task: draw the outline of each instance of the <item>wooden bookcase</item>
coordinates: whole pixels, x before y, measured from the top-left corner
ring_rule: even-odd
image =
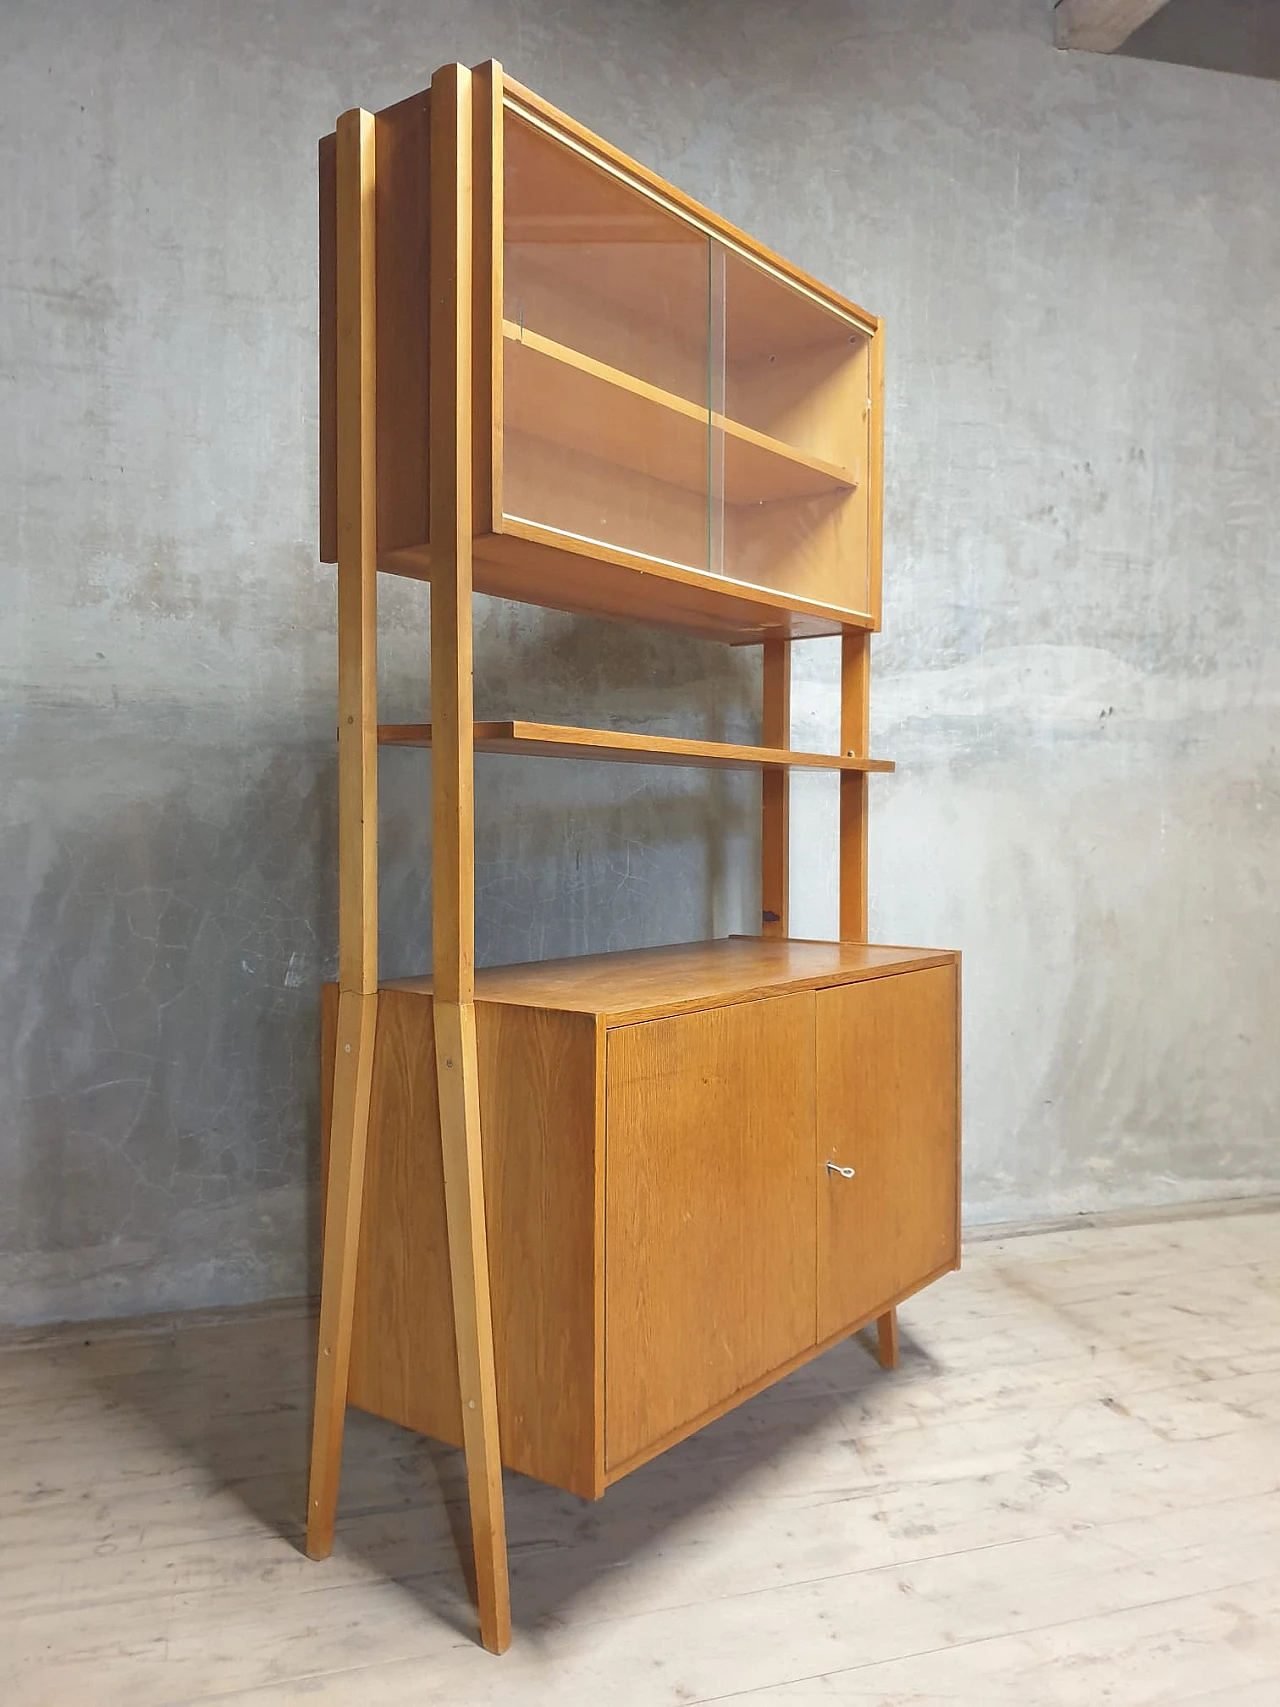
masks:
[[[881,1362],[897,1363],[896,1304],[959,1262],[959,956],[866,943],[867,778],[893,765],[868,756],[869,634],[880,625],[882,323],[781,260],[512,81],[493,63],[437,71],[430,89],[377,115],[351,111],[321,143],[321,558],[338,563],[340,978],[323,992],[324,1260],[307,1541],[315,1558],[331,1550],[346,1404],[465,1447],[482,1640],[496,1652],[511,1640],[501,1474],[503,1465],[588,1497],[867,1322],[878,1322]],[[761,936],[476,971],[474,966],[473,767],[476,752],[755,770],[761,774]],[[761,741],[736,745],[521,722],[476,723],[471,688],[473,591],[762,647]],[[379,983],[377,960],[377,745],[431,747],[433,943],[430,976]],[[840,775],[840,941],[802,942],[787,936],[788,776],[798,766]],[[379,726],[376,706],[377,572],[431,581],[432,724]],[[840,751],[818,755],[790,749],[790,642],[823,634],[842,636]]]

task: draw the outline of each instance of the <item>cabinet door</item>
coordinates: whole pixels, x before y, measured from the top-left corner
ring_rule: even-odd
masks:
[[[955,1261],[958,1253],[957,968],[944,966],[851,984],[817,994],[818,1241],[818,1335],[822,1340],[873,1315],[905,1291]],[[827,1164],[855,1170],[852,1179],[832,1170]]]
[[[814,995],[801,993],[625,1026],[609,1032],[607,1068],[605,1300],[606,1465],[613,1471],[691,1427],[751,1384],[815,1344],[816,1292],[814,1097]]]

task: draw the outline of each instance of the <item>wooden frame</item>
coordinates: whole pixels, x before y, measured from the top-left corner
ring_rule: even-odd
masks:
[[[760,1343],[716,1386],[703,1351],[681,1352],[686,1398],[633,1414],[627,1359],[649,1357],[669,1338],[651,1324],[626,1341],[633,1310],[622,1252],[644,1267],[621,1155],[630,1131],[636,1169],[664,1166],[685,1138],[650,1143],[651,1122],[680,1112],[679,1100],[651,1096],[642,1062],[667,1050],[688,1081],[687,1131],[755,1145],[750,1164],[768,1172],[767,1144],[785,1128],[800,1163],[788,1208],[801,1242],[786,1260],[817,1287],[805,1191],[830,1184],[816,1162],[819,1015],[828,1063],[842,1060],[834,992],[880,980],[880,995],[849,1008],[875,1014],[900,1055],[915,1010],[944,1011],[937,993],[924,1005],[887,986],[959,974],[954,953],[867,945],[868,776],[894,767],[869,755],[870,633],[880,625],[884,359],[882,322],[773,254],[516,83],[495,64],[441,67],[426,90],[377,115],[349,111],[320,146],[321,557],[338,563],[339,979],[324,1002],[324,1252],[306,1551],[322,1559],[331,1549],[347,1401],[461,1444],[465,1454],[481,1641],[498,1654],[512,1639],[501,1469],[504,1463],[591,1497],[696,1428],[873,1319],[884,1366],[898,1362],[896,1304],[958,1262],[958,1180],[934,1196],[954,1219],[931,1228],[927,1262],[885,1267],[869,1296],[834,1282],[827,1305],[774,1299],[766,1283],[748,1324]],[[489,753],[757,771],[761,778],[761,938],[475,972],[474,755]],[[475,718],[472,694],[474,591],[762,647],[761,737],[757,745]],[[508,313],[507,116],[589,173],[593,194],[640,198],[641,214],[706,261],[706,395],[677,371],[690,352],[662,346],[670,374],[577,345]],[[705,506],[706,563],[686,564],[512,511],[519,371],[560,409],[545,438],[568,462],[604,450],[657,516]],[[378,974],[377,767],[379,745],[432,751],[432,976],[381,985]],[[839,776],[839,942],[806,944],[788,936],[790,771],[823,768]],[[432,723],[379,726],[377,714],[377,571],[431,581]],[[841,635],[841,721],[838,753],[791,748],[791,643]],[[922,1041],[932,1088],[911,1118],[946,1152],[958,1102],[950,1019]],[[714,1111],[773,1036],[795,1080],[772,1112],[760,1082],[724,1121]],[[743,1210],[704,1182],[737,1177],[734,1161],[693,1172],[706,1214]],[[736,1248],[789,1250],[777,1227],[744,1225]],[[675,1262],[689,1259],[684,1213],[661,1220]],[[849,1099],[826,1084],[826,1132]],[[754,539],[768,585],[742,572]],[[774,336],[777,303],[795,304],[796,320]],[[701,1049],[740,1064],[704,1073]],[[560,214],[522,213],[535,233]]]
[[[437,1078],[454,1316],[481,1639],[496,1654],[511,1644],[510,1612],[480,1145],[478,1071],[473,991],[474,940],[471,545],[471,75],[451,65],[433,79],[430,114],[432,154],[430,496],[431,550],[435,573],[431,629],[434,715],[433,814],[433,944]],[[336,136],[336,505],[339,599],[339,751],[340,991],[327,1174],[321,1314],[306,1551],[322,1559],[332,1548],[346,1402],[377,1007],[377,824],[375,342],[375,160],[373,115],[357,110],[340,119]]]

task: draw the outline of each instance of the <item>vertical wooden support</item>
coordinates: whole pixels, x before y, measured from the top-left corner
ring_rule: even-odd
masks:
[[[474,538],[492,532],[494,514],[502,515],[503,252],[503,72],[500,62],[491,60],[472,68],[473,160],[473,205],[489,211],[473,221],[472,268],[472,531]]]
[[[861,775],[858,790],[850,790],[847,807],[843,786],[841,798],[841,937],[865,941],[868,933],[868,776]],[[870,441],[868,547],[870,609],[878,629],[881,621],[882,585],[884,403],[884,322],[878,321],[869,354],[869,383]],[[845,632],[842,638],[841,717],[842,751],[866,755],[869,741],[870,632]],[[898,1312],[895,1305],[877,1320],[878,1361],[886,1370],[899,1367]],[[849,848],[849,873],[846,881],[846,841]],[[846,888],[850,931],[846,932]]]
[[[472,77],[465,68],[452,64],[435,73],[431,96],[430,514],[432,712],[433,936],[433,1005],[450,1268],[481,1639],[490,1652],[502,1653],[512,1639],[484,1202],[474,1003],[474,860],[472,622]]]
[[[338,256],[337,344],[339,755],[339,986],[341,991],[377,992],[378,974],[376,462],[375,457],[375,205],[374,118],[359,109],[341,116],[337,129]]]
[[[353,110],[339,118],[336,137],[337,547],[338,554],[339,1002],[329,1162],[325,1197],[322,1290],[309,1491],[306,1550],[312,1558],[326,1558],[332,1549],[345,1415],[377,1005],[377,833],[376,576],[374,414],[374,120],[368,112]]]
[[[862,773],[842,773],[840,783],[839,862],[839,937],[843,941],[866,942],[868,934],[868,776]],[[867,409],[869,418],[868,513],[868,602],[876,629],[880,627],[882,586],[884,381],[884,324],[878,320],[869,348]],[[869,737],[870,631],[848,628],[842,635],[841,674],[841,752],[845,755],[867,756]]]
[[[790,772],[784,769],[762,771],[761,906],[763,936],[784,938],[788,932],[789,859],[789,794]],[[769,639],[763,643],[763,696],[761,745],[786,749],[790,747],[791,675],[791,643],[786,639]]]
[[[868,927],[867,896],[868,839],[867,834],[867,774],[860,772],[842,772],[840,777],[839,836],[839,933],[841,941],[866,942]],[[843,755],[866,756],[869,736],[869,685],[870,637],[866,630],[846,629],[842,636],[841,667],[841,721],[840,750]]]

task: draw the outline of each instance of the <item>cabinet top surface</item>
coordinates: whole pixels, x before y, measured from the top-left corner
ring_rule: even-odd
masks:
[[[774,938],[734,937],[721,940],[481,969],[475,975],[476,1000],[597,1015],[612,1024],[899,973],[955,962],[954,951]],[[383,988],[430,993],[430,977],[389,981]]]

